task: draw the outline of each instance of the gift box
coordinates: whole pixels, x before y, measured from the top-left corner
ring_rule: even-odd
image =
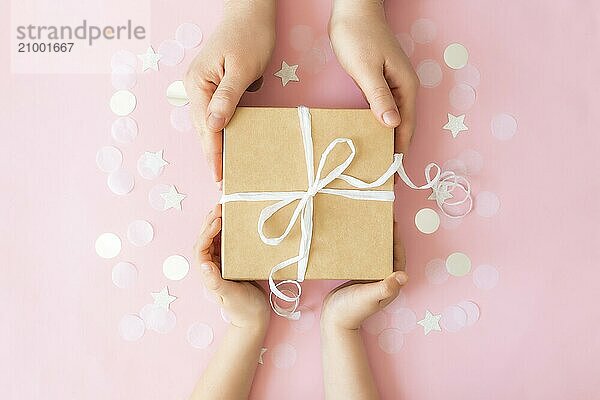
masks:
[[[368,109],[323,109],[239,107],[224,131],[223,156],[221,263],[223,278],[235,280],[263,280],[271,277],[277,280],[331,279],[370,280],[381,279],[393,272],[393,170],[385,177],[395,159],[393,129],[382,126]],[[327,178],[341,171],[342,176],[327,182]],[[367,187],[361,183],[379,180]],[[288,234],[280,238],[289,225]],[[323,164],[319,175],[319,163]]]

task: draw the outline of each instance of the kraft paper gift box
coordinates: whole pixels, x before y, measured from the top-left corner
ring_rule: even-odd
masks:
[[[381,279],[393,272],[393,201],[378,201],[360,200],[319,192],[313,196],[312,236],[305,279]],[[297,108],[275,108],[239,107],[224,131],[223,164],[223,195],[252,192],[306,192],[308,187],[306,158]],[[228,280],[265,280],[276,264],[298,255],[301,235],[300,218],[295,222],[288,236],[277,245],[264,244],[258,233],[258,219],[264,208],[277,202],[276,200],[257,201],[223,201],[221,248],[222,276]],[[393,129],[384,127],[368,109],[310,109],[315,173],[323,153],[332,140],[341,137],[351,139],[356,149],[355,158],[343,173],[369,183],[382,176],[394,159],[394,140]],[[264,225],[264,234],[269,237],[278,237],[284,232],[297,205],[298,199],[276,212]],[[329,154],[321,179],[351,154],[348,145],[340,144]],[[297,279],[297,265],[294,263],[275,273],[274,280]],[[359,190],[339,179],[334,179],[326,188]],[[383,185],[368,190],[393,191],[393,175]]]

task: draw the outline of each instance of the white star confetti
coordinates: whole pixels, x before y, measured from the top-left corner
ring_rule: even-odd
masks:
[[[170,295],[167,286],[166,286],[159,292],[151,292],[151,295],[154,299],[154,304],[165,309],[169,309],[170,307],[170,303],[171,303],[177,299],[177,297]]]
[[[444,201],[453,198],[453,196],[450,192],[448,184],[443,182],[439,182],[432,187],[432,192],[428,198],[430,200],[439,201],[440,203],[444,203]]]
[[[163,155],[164,149],[156,152],[151,152],[145,151],[144,156],[146,157],[145,164],[150,169],[156,174],[160,173],[161,168],[169,164],[165,159],[164,161]]]
[[[142,60],[142,71],[145,71],[149,69],[152,69],[156,71],[159,71],[158,61],[163,57],[159,54],[157,54],[153,49],[150,45],[145,53],[137,56]]]
[[[465,115],[455,116],[449,113],[447,115],[448,121],[443,127],[443,129],[448,130],[452,133],[453,138],[456,138],[458,134],[462,131],[467,131],[468,127],[464,123]]]
[[[298,76],[296,75],[296,71],[299,65],[289,65],[284,61],[282,61],[282,65],[280,70],[273,74],[282,79],[282,86],[286,86],[290,81],[298,82],[299,80]]]
[[[263,357],[263,356],[267,351],[269,349],[265,348],[261,348],[260,352],[259,357],[258,363],[262,365],[264,364]]]
[[[187,196],[184,194],[179,193],[174,185],[171,185],[170,190],[165,193],[161,193],[160,195],[164,200],[165,202],[164,207],[164,211],[171,208],[175,208],[182,211],[181,201]]]
[[[426,310],[425,318],[417,322],[419,325],[423,326],[424,330],[424,334],[427,335],[433,330],[437,331],[441,331],[441,328],[439,324],[440,320],[442,316],[440,315],[436,315],[432,314],[429,310]]]

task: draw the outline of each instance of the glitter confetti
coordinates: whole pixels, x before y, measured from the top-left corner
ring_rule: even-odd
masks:
[[[120,195],[124,195],[132,191],[135,183],[133,175],[124,169],[121,168],[114,172],[109,175],[107,179],[107,184],[110,190],[115,194]]]
[[[437,258],[428,262],[425,267],[425,275],[428,281],[432,284],[438,285],[446,282],[449,277],[449,275],[446,269],[446,265],[444,260]]]
[[[151,292],[151,295],[154,300],[153,304],[159,307],[166,309],[170,309],[170,304],[178,298],[170,294],[167,285],[158,292]]]
[[[477,266],[473,273],[473,281],[476,287],[480,289],[487,290],[494,288],[497,284],[499,280],[499,272],[495,267],[491,265],[484,264]]]
[[[101,257],[106,259],[110,259],[116,257],[120,253],[122,244],[120,238],[116,234],[108,232],[102,234],[96,239],[95,244],[95,249],[97,254]]]
[[[154,230],[152,225],[148,221],[142,220],[136,220],[129,224],[127,232],[127,237],[130,243],[136,246],[144,246],[148,244],[153,240],[154,234]]]
[[[119,90],[112,95],[109,105],[113,113],[119,116],[126,116],[130,114],[135,109],[137,100],[134,94],[128,90]]]
[[[442,70],[439,64],[436,61],[428,59],[423,61],[417,66],[416,73],[419,79],[421,86],[428,88],[433,88],[439,85],[442,80]]]
[[[376,335],[382,331],[387,325],[387,320],[386,316],[383,312],[379,311],[367,318],[362,324],[362,328],[367,332],[372,335]]]
[[[286,86],[290,81],[297,82],[300,80],[296,74],[297,68],[298,70],[298,65],[289,65],[284,61],[282,61],[281,69],[273,74],[281,79],[282,86]]]
[[[478,193],[475,199],[475,210],[477,214],[483,217],[491,217],[495,215],[498,211],[500,207],[500,201],[497,195],[491,192],[487,191],[483,191]]]
[[[180,255],[173,255],[166,258],[163,263],[163,272],[166,278],[172,280],[177,281],[183,279],[188,274],[190,266],[188,260],[184,257]]]
[[[423,208],[416,213],[414,220],[416,226],[419,231],[425,234],[430,234],[435,232],[438,228],[440,223],[440,219],[438,213],[434,210],[430,208]]]
[[[394,354],[400,351],[404,344],[404,337],[401,331],[393,328],[389,328],[382,331],[378,336],[378,345],[381,350],[388,354]]]
[[[283,343],[278,345],[271,349],[271,358],[276,368],[281,369],[287,369],[291,368],[295,364],[297,356],[297,352],[295,347],[287,343]]]
[[[174,40],[166,40],[160,43],[158,48],[158,52],[161,56],[160,60],[161,64],[169,66],[174,66],[180,63],[184,58],[185,54],[185,50],[183,46],[178,41]]]
[[[467,65],[468,60],[469,56],[468,51],[465,46],[459,43],[452,43],[445,48],[444,55],[444,59],[449,68],[456,69],[460,69]]]
[[[491,123],[491,131],[494,137],[500,140],[508,140],[512,138],[515,134],[517,129],[517,123],[514,117],[510,115],[506,114],[499,114],[494,116]]]
[[[171,185],[168,191],[159,195],[164,199],[164,210],[168,209],[173,208],[180,210],[182,210],[181,202],[185,199],[186,195],[179,193],[174,185]]]
[[[171,190],[171,185],[163,184],[158,184],[152,188],[149,192],[148,197],[149,204],[156,210],[161,211],[165,210],[165,199],[160,195],[167,193]]]
[[[112,281],[117,288],[125,289],[133,287],[136,281],[138,276],[138,272],[136,268],[132,263],[126,262],[119,262],[113,266],[112,273]]]
[[[175,35],[176,39],[184,48],[188,49],[196,47],[202,42],[203,36],[202,31],[198,25],[191,23],[183,23],[176,29],[176,33]]]
[[[178,80],[171,83],[167,88],[166,94],[167,100],[172,106],[180,107],[184,106],[189,103],[189,101],[184,85],[183,81]]]
[[[138,316],[133,314],[129,314],[124,316],[123,316],[119,324],[118,329],[120,335],[124,340],[131,341],[137,341],[144,335],[145,329],[144,321]]]
[[[464,123],[465,115],[454,116],[453,114],[447,112],[448,121],[442,128],[451,132],[453,138],[456,138],[460,132],[469,130],[468,128]]]
[[[430,43],[435,39],[437,31],[436,26],[432,20],[422,18],[424,19],[419,19],[414,22],[411,27],[411,35],[414,41],[421,44]]]
[[[137,136],[138,132],[138,127],[136,121],[130,117],[120,117],[113,122],[111,126],[111,134],[114,140],[120,143],[130,143],[134,141]]]
[[[416,323],[420,325],[424,328],[424,334],[427,335],[432,331],[441,331],[441,327],[440,327],[439,323],[442,316],[440,315],[436,315],[432,314],[429,310],[426,310],[425,317],[421,320]]]
[[[104,172],[109,173],[113,172],[120,168],[122,164],[123,157],[121,151],[117,148],[113,146],[105,146],[98,150],[96,157],[96,162],[99,169]]]
[[[446,268],[449,274],[454,276],[459,277],[463,276],[469,273],[471,269],[471,261],[469,257],[463,253],[459,252],[456,252],[449,255],[446,260]]]
[[[408,333],[416,327],[417,317],[415,313],[411,309],[407,308],[401,308],[395,313],[391,315],[391,327],[398,329],[402,333]]]
[[[161,58],[160,54],[155,53],[154,49],[150,45],[147,49],[146,53],[138,55],[138,58],[142,60],[142,70],[143,72],[149,69],[151,69],[155,71],[159,71],[159,67],[158,63]]]
[[[163,171],[165,166],[169,164],[164,158],[163,154],[164,150],[158,150],[160,151],[153,152],[147,151],[142,154],[138,160],[137,165],[137,169],[139,174],[145,179],[151,180],[156,178],[161,175]]]

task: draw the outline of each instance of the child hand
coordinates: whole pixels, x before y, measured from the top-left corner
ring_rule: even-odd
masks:
[[[402,286],[406,283],[408,278],[404,271],[405,263],[405,254],[404,249],[394,225],[394,272],[382,281],[370,283],[358,283],[351,281],[344,284],[333,290],[324,300],[321,318],[324,328],[352,330],[358,329],[363,321],[371,315],[385,307],[397,297]]]
[[[275,6],[272,0],[265,0],[258,2],[243,2],[225,1],[223,20],[192,62],[184,79],[185,86],[192,108],[192,121],[201,138],[202,147],[215,181],[219,182],[222,178],[222,131],[231,118],[240,99],[245,91],[257,91],[262,84],[262,75],[270,59],[274,47],[275,37]]]
[[[387,24],[383,7],[383,1],[369,0],[334,0],[329,26],[329,35],[333,49],[340,64],[359,86],[377,119],[384,124],[395,129],[395,151],[406,153],[416,125],[416,97],[419,81],[408,58],[403,51]]]
[[[270,309],[264,291],[254,282],[236,282],[222,279],[220,271],[220,244],[221,218],[221,205],[217,205],[207,216],[195,246],[195,254],[200,264],[202,281],[206,288],[211,291],[230,319],[231,324],[240,328],[265,331],[270,317]]]

